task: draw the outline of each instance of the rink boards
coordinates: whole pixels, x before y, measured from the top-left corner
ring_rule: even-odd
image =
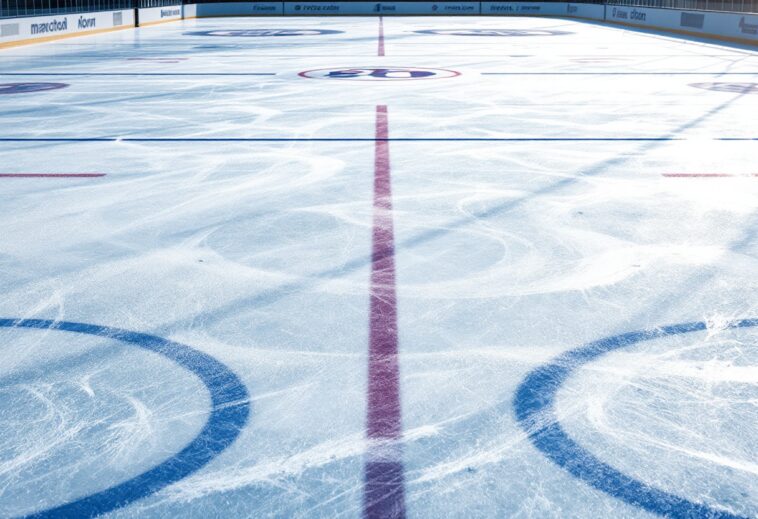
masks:
[[[696,11],[556,2],[463,2],[238,2],[180,5],[139,9],[138,20],[141,27],[185,18],[236,16],[454,16],[544,16],[573,18],[608,22],[632,27],[662,29],[685,35],[711,37],[748,44],[758,44],[758,16],[752,14]],[[135,10],[126,11],[44,17],[8,19],[0,22],[0,47],[36,41],[47,41],[79,34],[94,33],[131,27],[135,24]]]

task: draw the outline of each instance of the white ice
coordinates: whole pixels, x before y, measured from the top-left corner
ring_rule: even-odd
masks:
[[[575,372],[557,394],[556,415],[569,435],[596,457],[647,485],[709,507],[748,517],[758,517],[758,385],[755,329],[725,330],[718,323],[758,316],[758,166],[758,88],[750,94],[693,87],[697,83],[756,83],[758,54],[753,50],[557,18],[385,18],[386,56],[377,56],[377,18],[205,19],[0,50],[0,82],[64,82],[68,88],[0,97],[0,138],[219,138],[215,141],[0,141],[0,173],[107,173],[98,179],[0,178],[0,318],[35,318],[90,323],[159,335],[206,352],[233,369],[249,390],[251,417],[234,444],[198,473],[109,515],[113,517],[360,517],[362,512],[374,143],[339,139],[374,138],[375,106],[387,105],[390,137],[451,140],[390,142],[398,285],[404,465],[408,517],[631,517],[652,516],[571,476],[536,449],[516,422],[512,405],[515,390],[528,372],[585,343],[621,333],[692,321],[710,322],[709,331],[658,339],[609,354]],[[0,328],[0,517],[20,516],[64,504],[132,478],[175,454],[198,433],[209,413],[210,401],[201,381],[169,360],[118,342],[58,331]],[[386,66],[454,69],[460,77],[394,82],[323,80],[298,77],[304,70]],[[194,36],[185,32],[252,28],[334,29],[339,34],[261,38]],[[416,30],[469,28],[549,29],[568,35],[492,37],[421,34]],[[614,138],[618,141],[459,141],[474,138]],[[227,138],[332,138],[336,141],[234,142]],[[668,173],[720,173],[724,178],[670,178]],[[120,72],[218,75],[95,75]],[[223,75],[219,73],[272,73],[260,76]],[[129,58],[184,58],[166,62]]]

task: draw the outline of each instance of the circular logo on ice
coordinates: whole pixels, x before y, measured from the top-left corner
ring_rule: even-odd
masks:
[[[424,34],[460,36],[479,36],[502,37],[548,36],[566,35],[570,32],[563,31],[532,29],[523,30],[519,29],[451,29],[449,30],[424,30],[414,31],[415,33]]]
[[[448,78],[459,76],[461,72],[443,69],[436,69],[409,67],[380,67],[375,68],[355,68],[333,69],[320,69],[305,71],[299,73],[300,77],[319,79],[346,80],[369,81],[389,81],[435,79]]]
[[[0,95],[9,94],[18,94],[39,92],[64,88],[70,85],[63,83],[6,83],[4,84],[0,84]]]
[[[758,94],[758,83],[739,83],[717,82],[712,83],[694,83],[689,85],[693,87],[707,90],[741,94]]]
[[[235,37],[275,37],[298,36],[310,36],[342,33],[345,31],[318,29],[252,29],[250,30],[221,30],[197,31],[184,33],[185,35],[202,36]]]

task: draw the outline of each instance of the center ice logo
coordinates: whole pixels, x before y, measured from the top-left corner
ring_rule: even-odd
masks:
[[[746,83],[712,82],[714,83],[694,83],[689,85],[693,87],[707,90],[741,94],[758,94],[758,83]]]
[[[565,35],[571,33],[564,31],[530,29],[526,30],[516,29],[452,29],[450,30],[421,30],[413,32],[420,34],[427,34],[453,36],[478,36],[501,37],[547,36]]]
[[[378,67],[376,68],[355,68],[333,69],[320,69],[305,71],[298,73],[302,77],[320,79],[350,80],[367,81],[386,81],[409,80],[431,79],[448,78],[460,75],[460,72],[443,69],[436,69],[400,67]]]
[[[271,37],[294,36],[310,36],[330,34],[338,34],[344,32],[337,30],[311,29],[252,29],[250,30],[223,30],[197,31],[184,33],[185,35],[200,36],[238,37]]]
[[[6,83],[4,84],[0,84],[0,95],[13,94],[31,93],[64,88],[70,85],[61,83]]]

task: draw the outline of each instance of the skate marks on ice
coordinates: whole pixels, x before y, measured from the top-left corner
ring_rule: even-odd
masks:
[[[570,351],[529,373],[517,389],[513,404],[519,423],[532,442],[545,456],[577,478],[612,496],[656,514],[681,519],[695,517],[732,518],[753,516],[758,510],[758,502],[749,494],[758,472],[754,443],[756,389],[758,385],[754,332],[744,344],[738,336],[720,337],[726,331],[757,327],[758,318],[721,322],[691,322],[613,336]],[[708,332],[706,339],[677,345],[657,344],[642,353],[632,354],[599,367],[593,365],[606,356],[647,342],[697,332]],[[591,423],[574,425],[591,447],[585,447],[573,439],[561,424],[560,412],[568,416],[585,413]],[[667,492],[614,467],[620,463],[645,476],[660,479],[679,493]],[[565,385],[571,386],[571,398],[580,401],[578,409],[561,409],[557,404]],[[676,495],[683,492],[701,494],[705,488],[710,490],[696,502]],[[598,449],[616,453],[615,459],[604,461],[594,454]],[[589,371],[580,381],[574,380],[580,371]],[[727,423],[735,428],[722,429]]]
[[[48,439],[31,437],[27,426],[15,432],[20,436],[27,436],[26,441],[21,441],[13,435],[9,438],[12,457],[0,464],[0,474],[5,480],[18,470],[32,481],[43,477],[42,485],[30,488],[24,483],[16,493],[4,491],[7,509],[0,508],[2,514],[18,515],[19,508],[33,508],[27,517],[94,517],[122,507],[152,494],[201,469],[233,443],[247,422],[249,413],[249,397],[244,385],[231,370],[208,355],[185,345],[147,334],[83,323],[33,319],[0,319],[0,327],[15,330],[40,330],[98,337],[128,345],[165,357],[198,378],[209,397],[207,418],[195,436],[177,452],[148,470],[103,490],[98,490],[85,496],[75,494],[82,491],[70,483],[71,474],[61,474],[62,488],[43,478],[44,472],[60,470],[54,466],[60,454],[52,452],[53,448],[66,450],[66,444],[77,444],[99,439],[119,437],[119,423],[132,430],[127,432],[126,440],[130,442],[145,440],[136,428],[145,427],[148,434],[155,433],[147,415],[130,426],[128,419],[107,423],[119,416],[90,417],[78,416],[89,407],[85,405],[73,410],[65,405],[74,405],[79,397],[95,397],[93,386],[98,373],[90,373],[80,379],[79,391],[73,391],[71,385],[61,380],[37,385],[27,382],[3,388],[4,398],[16,409],[7,433],[14,429],[12,423],[28,426],[28,419],[39,425],[53,425],[56,429],[47,433]],[[127,397],[138,414],[149,415],[151,411],[137,399]],[[82,477],[78,483],[86,488],[95,488],[102,483],[95,478]],[[75,495],[74,499],[64,504],[51,503],[57,494]],[[119,452],[110,452],[105,465],[120,459]],[[99,447],[108,450],[114,447],[107,442]],[[117,433],[104,435],[103,429]],[[40,501],[46,508],[39,512]],[[97,475],[98,467],[90,467]],[[3,408],[3,415],[11,411]]]

